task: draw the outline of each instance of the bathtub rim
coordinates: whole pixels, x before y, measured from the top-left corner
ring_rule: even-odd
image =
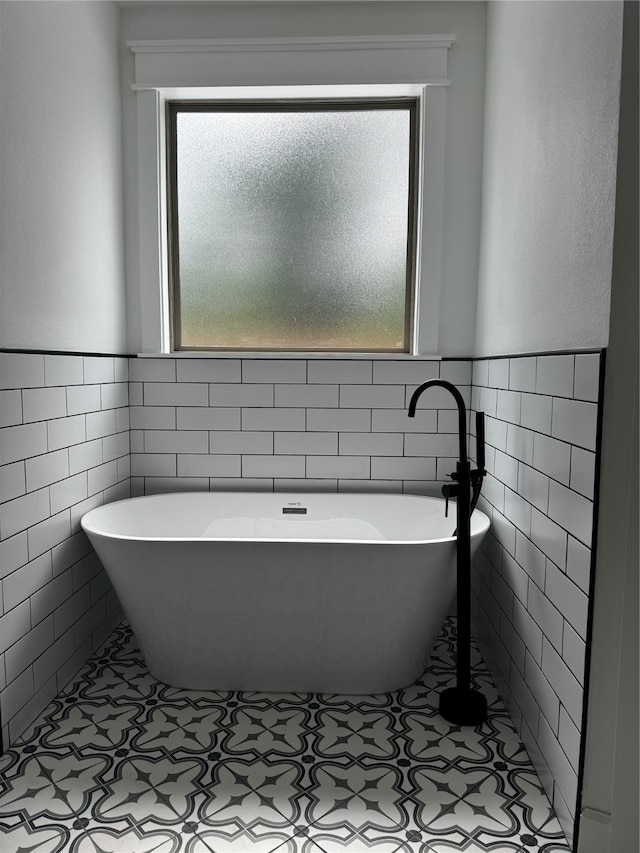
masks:
[[[172,496],[178,498],[183,495],[212,495],[222,497],[226,495],[276,495],[280,498],[320,495],[335,495],[328,492],[268,492],[250,491],[246,492],[225,490],[216,492],[198,491],[186,491],[159,493],[126,498],[95,507],[84,514],[81,519],[81,526],[86,535],[90,534],[108,539],[134,542],[159,543],[252,543],[290,545],[310,544],[372,546],[420,546],[452,543],[457,541],[456,535],[425,539],[373,539],[264,537],[150,536],[142,536],[116,533],[102,529],[96,526],[94,519],[102,511],[117,504],[131,503]],[[424,495],[407,495],[379,492],[350,492],[334,494],[352,497],[365,497],[369,496],[394,497],[423,500],[444,504],[445,500],[436,496]],[[491,519],[487,514],[476,508],[472,517],[471,538],[482,537],[487,533],[491,525]],[[455,500],[450,500],[451,507],[449,517],[455,524]]]

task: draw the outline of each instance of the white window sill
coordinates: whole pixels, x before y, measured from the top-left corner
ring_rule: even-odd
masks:
[[[360,360],[364,359],[422,361],[441,361],[443,357],[436,355],[415,355],[408,353],[374,352],[327,352],[305,351],[177,351],[168,353],[158,353],[146,352],[136,354],[140,358],[217,359],[231,358],[252,359],[296,359],[319,360],[325,359],[332,360]],[[455,360],[466,360],[470,357],[460,356]]]

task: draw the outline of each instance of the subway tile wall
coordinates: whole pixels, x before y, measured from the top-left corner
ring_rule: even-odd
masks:
[[[106,576],[80,526],[80,518],[86,511],[105,502],[130,495],[128,358],[114,357],[1,352],[0,359],[0,709],[4,746],[13,742],[86,661],[121,618],[120,608]]]
[[[423,492],[437,491],[437,483],[455,468],[457,449],[457,413],[453,397],[438,387],[421,396],[415,419],[407,417],[408,400],[416,386],[431,378],[449,379],[459,387],[468,405],[471,397],[471,361],[415,361],[384,359],[225,359],[135,358],[130,361],[131,444],[132,494],[142,494],[179,489],[284,491],[289,490]]]
[[[448,392],[434,387],[421,397],[415,419],[406,416],[410,395],[418,384],[438,376],[457,384],[470,408],[486,412],[487,470],[481,506],[492,518],[492,527],[476,560],[474,575],[474,616],[483,650],[570,838],[575,809],[585,665],[595,477],[600,353],[585,353],[476,360],[455,360],[207,358],[122,358],[4,353],[0,355],[1,468],[0,525],[2,612],[0,626],[0,699],[5,740],[14,739],[81,664],[120,617],[116,600],[78,524],[83,512],[100,503],[129,495],[188,489],[365,491],[439,493],[439,483],[454,469],[457,452],[457,411]]]
[[[578,786],[594,512],[594,493],[601,353],[570,354],[477,360],[473,368],[472,409],[486,412],[486,467],[488,472],[479,506],[492,518],[491,528],[475,557],[473,579],[473,615],[483,651],[569,839],[572,839]]]

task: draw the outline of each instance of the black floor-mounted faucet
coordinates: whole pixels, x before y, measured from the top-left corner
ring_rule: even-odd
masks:
[[[460,391],[451,383],[445,380],[435,379],[421,384],[412,394],[408,411],[409,417],[414,417],[418,399],[427,388],[438,386],[445,388],[454,396],[458,409],[459,456],[455,472],[450,475],[454,482],[443,486],[442,491],[445,499],[456,497],[457,526],[456,530],[457,578],[457,686],[443,691],[440,696],[439,711],[446,720],[457,725],[478,725],[487,720],[487,704],[485,696],[470,686],[471,598],[470,580],[471,566],[470,531],[470,519],[478,499],[485,471],[484,438],[484,412],[476,412],[476,444],[477,468],[472,471],[468,460],[466,434],[466,407]]]

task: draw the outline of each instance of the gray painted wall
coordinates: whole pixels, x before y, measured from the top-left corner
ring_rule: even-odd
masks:
[[[122,167],[122,131],[118,53],[119,9],[112,2],[1,2],[0,7],[0,76],[3,81],[0,102],[0,219],[0,279],[1,283],[0,346],[93,352],[126,352]]]
[[[478,356],[603,347],[608,343],[622,23],[621,2],[490,2],[487,8],[487,64],[486,68],[482,222],[475,351]]]

